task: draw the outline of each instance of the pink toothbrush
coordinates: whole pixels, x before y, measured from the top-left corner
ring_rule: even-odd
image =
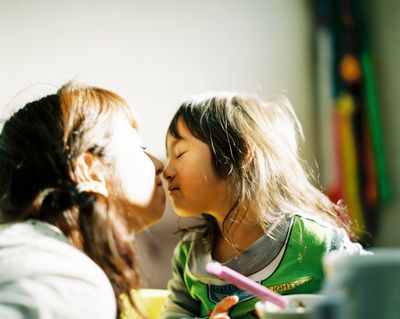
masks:
[[[219,277],[224,280],[229,282],[244,290],[249,292],[258,297],[264,301],[268,301],[276,305],[281,308],[285,308],[290,302],[284,298],[280,295],[269,289],[259,284],[237,272],[233,270],[228,267],[224,266],[217,262],[210,262],[206,265],[206,269],[209,273]]]

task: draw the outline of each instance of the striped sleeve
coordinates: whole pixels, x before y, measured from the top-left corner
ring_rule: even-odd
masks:
[[[173,275],[168,284],[168,289],[170,293],[162,314],[161,319],[168,319],[199,318],[195,315],[200,313],[201,306],[199,302],[192,297],[187,289],[184,279],[184,272],[186,261],[186,256],[185,247],[187,243],[181,243],[176,247],[172,261],[172,271]]]

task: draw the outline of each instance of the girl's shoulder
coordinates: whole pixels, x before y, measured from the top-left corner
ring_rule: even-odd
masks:
[[[300,213],[294,215],[292,219],[291,234],[292,241],[297,241],[302,244],[304,240],[315,245],[319,245],[323,247],[329,251],[333,240],[338,237],[338,234],[342,235],[346,233],[341,232],[339,228],[328,222],[316,216],[309,215],[309,214]]]
[[[290,243],[297,243],[302,246],[309,243],[323,247],[329,246],[330,241],[333,236],[334,226],[320,219],[320,218],[299,213],[301,214],[295,214],[291,220],[290,233]]]
[[[343,228],[336,226],[329,222],[324,220],[317,216],[312,216],[300,213],[295,215],[293,219],[293,228],[295,226],[301,237],[306,237],[311,238],[315,242],[319,241],[321,242],[325,242],[326,248],[326,253],[336,252],[342,255],[368,254],[363,248],[361,244],[352,241],[349,236],[346,230]]]
[[[317,215],[308,214],[304,213],[296,213],[293,217],[293,224],[298,226],[303,232],[307,233],[312,234],[319,237],[327,237],[325,236],[331,237],[340,235],[340,237],[348,237],[348,234],[346,230]]]
[[[297,212],[293,217],[293,218],[295,222],[302,223],[311,227],[311,226],[319,228],[324,229],[330,230],[338,227],[334,225],[333,224],[317,215],[314,215],[301,212]]]

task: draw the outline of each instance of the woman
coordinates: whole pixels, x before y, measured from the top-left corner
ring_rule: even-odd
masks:
[[[138,277],[134,260],[133,235],[160,218],[165,208],[165,195],[159,175],[163,170],[163,165],[159,160],[145,152],[137,131],[137,124],[127,103],[115,93],[99,88],[78,86],[68,83],[56,93],[27,104],[7,120],[0,137],[0,318],[114,318],[121,312],[122,304],[118,295],[138,287]]]

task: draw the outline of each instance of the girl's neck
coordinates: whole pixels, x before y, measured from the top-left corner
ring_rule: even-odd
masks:
[[[222,222],[218,221],[219,230],[220,230],[219,234],[215,240],[212,251],[212,258],[217,261],[221,262],[225,262],[238,255],[250,247],[251,245],[265,234],[263,229],[258,221],[254,212],[248,211],[243,218],[236,218],[234,223],[231,228],[232,237],[227,240],[222,234]]]

